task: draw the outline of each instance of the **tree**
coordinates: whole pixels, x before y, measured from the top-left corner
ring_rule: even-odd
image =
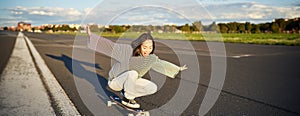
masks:
[[[40,30],[43,31],[48,31],[53,29],[47,26],[45,26],[45,27]]]
[[[251,23],[250,22],[246,22],[245,27],[246,33],[251,33],[252,27]]]
[[[69,25],[62,25],[62,26],[58,28],[58,30],[63,31],[69,31],[70,29]]]
[[[228,27],[229,25],[229,29],[231,33],[235,33],[237,30],[237,22],[231,22],[233,23],[229,23]]]
[[[239,33],[245,33],[246,29],[245,31],[245,24],[242,23],[238,25],[238,29]]]
[[[278,33],[279,31],[279,25],[278,24],[274,22],[274,23],[271,24],[271,31],[274,33]]]
[[[275,22],[276,23],[279,25],[279,32],[283,32],[284,31],[286,27],[286,23],[285,19],[281,19],[283,18],[280,19],[276,19]]]
[[[293,32],[295,32],[299,30],[299,19],[294,20],[296,19],[290,19],[287,23],[286,30]]]
[[[171,27],[172,32],[175,32],[177,30],[176,25],[172,25],[172,29]]]
[[[189,33],[190,33],[190,28],[189,24],[185,24],[182,28],[181,30],[184,32]]]
[[[270,27],[271,23],[265,23],[260,25],[260,30],[263,32],[269,32],[270,31]]]
[[[164,32],[170,32],[170,27],[168,25],[164,25]]]
[[[89,27],[91,32],[99,32],[100,30],[98,27],[98,25],[93,24],[95,25],[90,25]]]
[[[218,27],[216,23],[217,22],[213,22],[210,26],[209,24],[209,29],[210,31],[214,31],[218,32],[219,30],[218,31]]]
[[[112,29],[114,33],[120,33],[124,32],[124,31],[123,27],[117,25],[112,27],[114,29]]]
[[[203,31],[203,26],[201,21],[195,21],[193,24],[193,28],[192,26],[193,29],[191,30],[195,31],[199,31],[199,32]]]
[[[151,32],[153,28],[153,26],[152,25],[148,25],[146,28],[147,33],[149,30]]]
[[[260,33],[260,26],[258,25],[254,25],[254,29],[251,31],[254,33]]]
[[[220,29],[220,32],[223,33],[228,33],[229,29],[227,24],[222,23],[218,24],[218,25]]]

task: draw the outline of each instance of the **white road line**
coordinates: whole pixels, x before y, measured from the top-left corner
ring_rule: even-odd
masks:
[[[240,58],[254,56],[250,54],[243,54],[241,55],[230,56],[228,57],[235,58]]]
[[[72,102],[66,94],[65,92],[49,69],[45,62],[37,51],[36,49],[28,38],[25,35],[25,39],[27,42],[34,58],[38,67],[40,70],[42,74],[42,76],[41,76],[45,83],[48,89],[54,100],[54,101],[59,109],[61,114],[64,115],[69,116],[80,115],[79,113]]]
[[[19,33],[12,53],[6,66],[1,76],[0,85],[0,111],[0,115],[17,115],[15,116],[24,115],[55,115],[55,113],[51,106],[51,104],[46,90],[43,85],[39,75],[37,71],[25,41],[22,33]]]

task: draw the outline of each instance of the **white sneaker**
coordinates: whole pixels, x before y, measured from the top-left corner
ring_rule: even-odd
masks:
[[[138,104],[135,100],[131,100],[127,99],[124,97],[123,96],[122,103],[122,104],[130,108],[140,108],[140,104]]]

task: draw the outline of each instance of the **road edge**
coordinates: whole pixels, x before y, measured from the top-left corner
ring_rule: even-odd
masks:
[[[49,92],[50,96],[55,104],[56,108],[53,108],[57,110],[58,110],[59,114],[67,116],[72,115],[80,115],[73,103],[69,98],[50,70],[43,59],[42,58],[32,43],[28,38],[27,36],[24,36],[24,38],[28,46],[29,50],[31,53],[33,58],[36,63],[37,67],[40,71],[42,80],[43,80],[45,85]]]

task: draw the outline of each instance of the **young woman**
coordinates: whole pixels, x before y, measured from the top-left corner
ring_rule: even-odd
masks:
[[[137,38],[136,40],[132,41],[131,46],[127,44],[123,44],[115,43],[107,39],[100,36],[94,34],[90,32],[89,28],[87,28],[87,32],[89,36],[88,43],[88,47],[98,52],[106,55],[110,57],[114,60],[114,64],[109,72],[108,86],[115,91],[119,91],[123,94],[122,103],[127,106],[133,108],[139,108],[140,106],[134,99],[138,97],[154,94],[157,90],[157,85],[149,80],[142,78],[150,69],[152,69],[169,77],[173,78],[177,75],[179,71],[182,71],[187,69],[186,65],[180,67],[176,65],[166,61],[160,59],[154,54],[155,44],[153,37],[148,33],[144,33]]]

